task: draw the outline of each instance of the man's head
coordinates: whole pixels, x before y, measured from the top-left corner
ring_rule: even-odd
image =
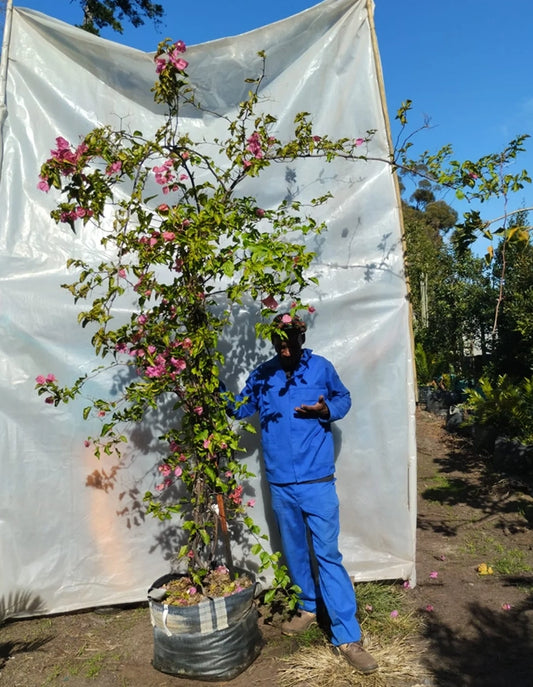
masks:
[[[271,337],[272,342],[277,353],[280,358],[281,366],[287,371],[293,371],[298,365],[301,357],[302,349],[305,339],[306,326],[304,321],[296,315],[291,315],[287,313],[276,315],[273,321],[275,329]]]

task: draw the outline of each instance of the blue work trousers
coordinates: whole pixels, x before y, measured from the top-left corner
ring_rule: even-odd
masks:
[[[318,599],[322,599],[331,623],[331,642],[335,645],[358,641],[361,637],[360,627],[355,616],[356,606],[354,587],[342,563],[342,556],[338,548],[339,524],[339,503],[334,480],[333,481],[282,485],[270,484],[272,505],[280,532],[283,550],[292,582],[301,588],[300,603],[303,610],[316,613]],[[310,535],[319,578],[316,582],[313,572],[312,555],[309,546],[308,531]]]

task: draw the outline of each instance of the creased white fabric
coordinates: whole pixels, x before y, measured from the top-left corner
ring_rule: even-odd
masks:
[[[97,233],[88,226],[76,233],[56,225],[48,216],[58,196],[37,191],[38,170],[59,135],[75,142],[95,125],[104,123],[150,132],[158,125],[160,115],[149,91],[155,78],[153,56],[93,36],[34,11],[14,9],[7,76],[7,115],[3,129],[3,162],[0,195],[0,615],[31,615],[143,600],[152,580],[168,571],[172,537],[167,525],[142,514],[142,495],[156,483],[157,431],[150,425],[135,431],[133,444],[116,474],[111,458],[98,462],[83,441],[98,425],[81,419],[82,400],[53,409],[34,393],[35,376],[52,372],[65,385],[95,365],[87,333],[75,324],[78,307],[60,285],[70,280],[64,262],[71,256],[97,261],[102,255]],[[317,311],[309,319],[308,346],[333,361],[353,397],[353,410],[336,428],[338,488],[342,509],[342,548],[347,569],[356,580],[414,578],[415,538],[415,455],[413,366],[398,201],[390,168],[383,162],[364,163],[297,161],[286,168],[275,165],[258,182],[251,179],[242,192],[256,194],[262,207],[270,207],[288,195],[304,201],[330,190],[335,198],[316,214],[328,223],[328,230],[312,243],[318,255],[313,268],[321,286],[308,294]],[[278,117],[278,133],[289,135],[296,112],[311,111],[317,132],[356,138],[374,128],[378,131],[368,151],[369,156],[387,158],[388,143],[366,0],[328,0],[300,14],[250,33],[188,48],[189,72],[206,108],[230,114],[249,88],[243,79],[258,74],[258,49],[267,52],[267,74],[262,91],[262,106]],[[278,548],[255,438],[246,438],[251,453],[246,462],[258,475],[247,487],[247,498],[256,497],[255,517],[272,535],[273,546]],[[243,311],[241,326],[250,328],[246,350],[229,357],[226,382],[236,392],[249,369],[271,353],[253,342],[252,319]],[[219,119],[194,115],[186,122],[195,139],[220,130]],[[110,378],[92,383],[89,394],[105,394]],[[236,560],[250,565],[246,541]]]

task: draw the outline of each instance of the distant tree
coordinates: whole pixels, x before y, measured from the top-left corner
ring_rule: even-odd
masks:
[[[164,13],[163,5],[145,0],[76,0],[80,3],[83,13],[83,22],[76,26],[98,36],[101,29],[108,27],[119,33],[123,33],[123,27],[122,22],[127,18],[136,29],[144,24],[144,19],[152,20],[157,25]]]
[[[519,236],[528,226],[528,212],[522,211],[512,217],[509,223],[508,236],[510,232],[512,238],[502,239],[496,249],[493,264],[494,281],[498,290],[503,289],[499,315],[496,325],[493,367],[497,374],[506,374],[515,379],[531,376],[533,368],[533,246],[530,235],[526,242]]]
[[[457,212],[443,200],[435,200],[435,201],[427,203],[425,210],[425,216],[426,220],[433,228],[439,232],[445,233],[450,229],[455,226],[458,218]]]
[[[419,183],[417,189],[413,193],[410,200],[415,203],[415,207],[420,210],[425,208],[428,203],[435,201],[435,196],[431,188],[432,184],[428,181],[423,179]]]
[[[492,286],[490,272],[484,260],[473,256],[469,249],[456,250],[453,241],[445,240],[445,236],[457,221],[457,212],[443,200],[434,200],[439,188],[423,180],[409,199],[414,205],[403,203],[403,215],[406,249],[406,268],[409,279],[415,341],[426,362],[426,369],[437,375],[453,370],[465,376],[473,376],[474,354],[480,354],[485,361],[490,350],[492,324],[497,293]],[[420,370],[419,375],[428,374]],[[420,383],[429,381],[421,378]]]

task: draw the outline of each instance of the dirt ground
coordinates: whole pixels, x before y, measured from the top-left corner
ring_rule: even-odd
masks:
[[[443,418],[417,409],[418,477],[417,587],[407,592],[408,604],[425,619],[419,634],[410,638],[419,648],[420,660],[428,672],[425,677],[410,681],[399,677],[387,683],[387,687],[531,687],[533,683],[533,541],[530,530],[533,523],[533,484],[522,476],[498,474],[490,470],[490,458],[474,452],[470,439],[446,432]],[[300,650],[295,640],[282,637],[276,624],[262,624],[265,645],[260,656],[246,671],[230,682],[218,683],[188,680],[159,673],[151,665],[153,647],[148,608],[143,605],[130,608],[100,609],[65,615],[8,621],[0,627],[0,687],[90,686],[109,687],[201,687],[205,685],[230,685],[234,687],[280,685],[284,658]],[[493,574],[481,575],[476,568],[483,563],[492,568]],[[308,679],[300,684],[313,687]],[[330,684],[337,687],[334,676]]]

